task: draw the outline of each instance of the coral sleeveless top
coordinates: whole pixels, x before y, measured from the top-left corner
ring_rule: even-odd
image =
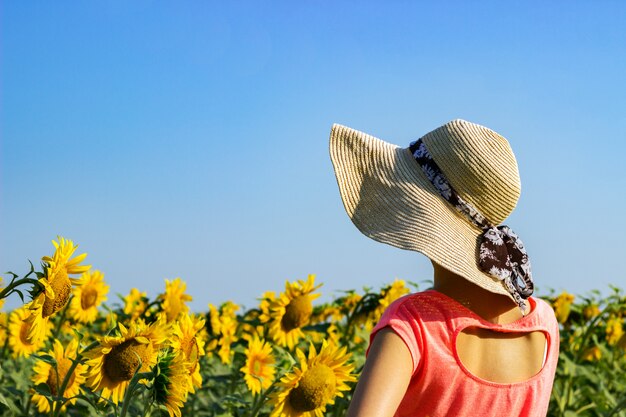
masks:
[[[391,327],[407,345],[413,360],[413,374],[406,392],[396,412],[395,417],[490,416],[546,416],[558,358],[559,340],[559,328],[552,308],[542,299],[528,298],[532,311],[524,317],[512,323],[501,325],[488,322],[450,297],[433,290],[403,296],[389,306],[370,334],[370,347],[374,336],[382,328]],[[496,383],[479,378],[464,367],[456,351],[456,336],[467,327],[477,327],[502,332],[523,332],[542,331],[546,337],[546,353],[542,369],[528,380],[512,383]]]

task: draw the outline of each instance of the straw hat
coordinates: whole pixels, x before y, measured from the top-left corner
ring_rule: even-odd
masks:
[[[491,292],[510,296],[502,281],[483,272],[478,265],[479,239],[483,231],[445,201],[424,173],[407,146],[403,148],[342,125],[333,124],[330,137],[330,153],[344,206],[348,215],[359,230],[371,239],[403,249],[420,252],[438,264]],[[498,225],[514,210],[520,194],[521,186],[516,159],[506,139],[484,126],[458,119],[450,122],[424,135],[421,139],[450,184],[462,198],[476,208],[492,225]]]

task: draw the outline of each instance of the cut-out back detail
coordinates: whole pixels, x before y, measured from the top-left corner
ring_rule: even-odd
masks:
[[[482,380],[503,384],[519,383],[530,379],[539,373],[544,366],[544,353],[546,352],[548,339],[545,333],[541,331],[536,331],[524,333],[520,332],[501,332],[480,327],[467,327],[458,333],[456,339],[456,358],[465,371]]]
[[[429,290],[401,297],[389,306],[371,333],[370,343],[380,329],[389,327],[405,342],[413,362],[413,374],[395,417],[436,416],[494,416],[511,415],[523,417],[546,416],[558,359],[559,341],[559,328],[553,311],[549,304],[542,300],[529,297],[530,312],[525,316],[510,323],[496,324],[489,322],[455,300],[435,290]],[[462,363],[457,352],[457,339],[460,335],[461,356]],[[521,365],[522,371],[513,372],[510,367]],[[530,358],[527,364],[519,364],[524,357]],[[541,362],[546,351],[543,367]]]

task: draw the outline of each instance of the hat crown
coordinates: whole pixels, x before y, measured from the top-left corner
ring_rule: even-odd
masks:
[[[432,157],[457,193],[473,206],[493,224],[500,224],[515,208],[521,192],[521,185],[517,163],[514,155],[507,140],[489,128],[463,120],[459,119],[447,123],[423,136],[422,139]]]

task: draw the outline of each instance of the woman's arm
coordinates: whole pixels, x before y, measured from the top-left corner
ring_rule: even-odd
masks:
[[[405,393],[411,378],[413,366],[412,359],[408,348],[401,338],[390,328],[383,328],[375,336],[362,373],[360,377],[346,417],[390,417],[394,415]]]

